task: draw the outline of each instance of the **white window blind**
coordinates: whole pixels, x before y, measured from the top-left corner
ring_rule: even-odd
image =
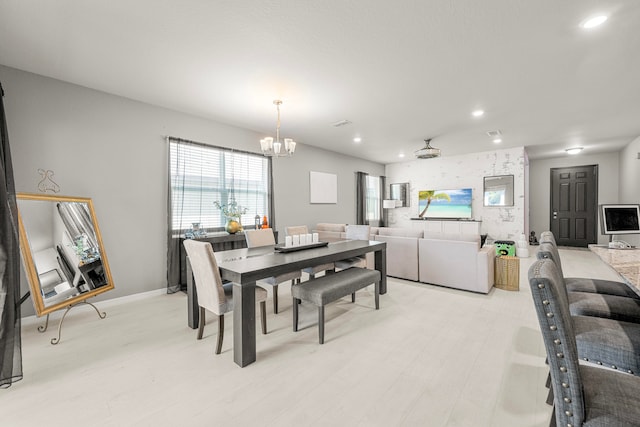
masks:
[[[247,208],[247,212],[240,219],[244,226],[252,225],[256,215],[264,216],[269,214],[270,188],[270,162],[264,156],[170,139],[169,146],[169,169],[171,197],[172,221],[173,230],[183,231],[189,229],[193,223],[200,223],[200,227],[210,231],[223,228],[227,220],[219,209],[214,206],[214,200],[225,206],[234,198],[240,207]]]

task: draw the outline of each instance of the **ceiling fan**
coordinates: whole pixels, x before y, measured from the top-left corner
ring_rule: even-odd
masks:
[[[441,156],[441,150],[430,145],[432,138],[424,140],[426,146],[414,152],[416,158],[421,159],[425,159],[436,158]]]

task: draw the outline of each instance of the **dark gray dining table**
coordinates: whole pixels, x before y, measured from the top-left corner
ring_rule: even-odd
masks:
[[[353,240],[331,242],[325,246],[284,253],[275,250],[274,246],[228,250],[214,253],[223,280],[233,282],[233,347],[235,364],[244,367],[256,361],[256,328],[255,291],[256,281],[281,274],[357,256],[361,256],[371,252],[374,252],[375,269],[381,272],[380,294],[386,294],[386,243],[377,241]],[[198,303],[190,267],[187,262],[188,325],[192,328],[198,328]]]

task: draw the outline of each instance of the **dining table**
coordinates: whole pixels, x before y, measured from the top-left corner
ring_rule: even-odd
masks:
[[[262,279],[319,265],[364,255],[374,252],[374,268],[381,273],[380,294],[385,294],[387,290],[386,271],[386,242],[363,240],[343,240],[328,243],[322,246],[312,245],[294,250],[282,251],[282,245],[275,245],[214,252],[222,279],[233,283],[233,342],[234,362],[242,368],[256,361],[256,325],[255,294],[256,281]],[[197,295],[190,266],[187,261],[187,279],[188,325],[194,330],[199,324]]]

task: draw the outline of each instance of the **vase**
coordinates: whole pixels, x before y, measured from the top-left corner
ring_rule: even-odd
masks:
[[[235,220],[228,220],[225,229],[229,234],[234,234],[238,232],[243,230],[241,223]]]

